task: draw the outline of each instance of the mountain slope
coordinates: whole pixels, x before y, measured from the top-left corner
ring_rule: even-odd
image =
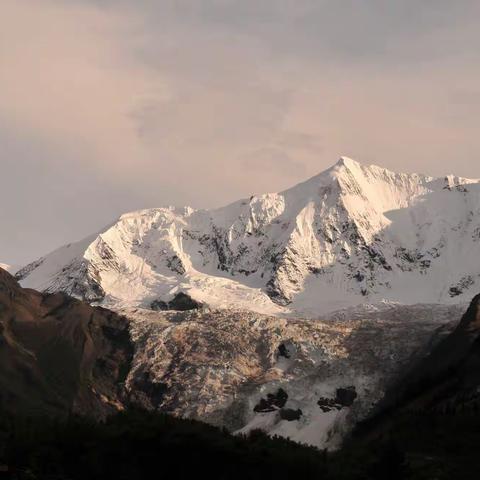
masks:
[[[324,448],[334,448],[358,420],[365,417],[382,396],[388,382],[415,358],[427,351],[452,328],[450,323],[461,315],[459,306],[424,305],[410,306],[390,305],[356,308],[338,312],[317,321],[289,319],[238,310],[200,310],[163,312],[141,309],[126,309],[122,315],[74,299],[62,293],[47,294],[21,288],[11,275],[0,269],[0,412],[61,416],[72,412],[101,418],[131,405],[196,419],[243,433],[257,429]]]
[[[95,422],[72,415],[62,422],[44,417],[32,419],[5,413],[0,406],[0,468],[7,478],[43,478],[74,479],[116,477],[151,478],[151,472],[160,470],[165,477],[186,478],[201,474],[210,478],[258,478],[392,479],[405,480],[436,479],[441,480],[478,478],[479,460],[475,446],[480,442],[480,423],[478,393],[479,298],[476,298],[457,328],[436,343],[430,356],[417,361],[400,383],[421,380],[420,388],[406,396],[403,388],[388,416],[374,419],[373,425],[363,425],[340,452],[323,452],[275,437],[271,439],[254,429],[246,439],[200,422],[134,409],[112,416],[105,422]],[[340,335],[332,335],[328,341],[328,329],[337,330],[343,324],[346,331],[352,326],[347,317],[364,325],[363,332],[355,332],[351,341],[356,350],[349,350],[348,342],[340,342],[350,353],[357,372],[349,374],[357,377],[361,368],[357,360],[363,358],[364,374],[392,363],[392,352],[375,346],[389,346],[406,358],[405,348],[399,344],[395,330],[405,329],[398,338],[419,340],[418,329],[423,321],[420,336],[429,322],[444,323],[449,316],[457,324],[453,307],[409,307],[389,306],[382,312],[366,309],[337,313],[324,325],[308,331],[316,322],[281,321],[247,312],[240,323],[247,334],[265,337],[303,331],[305,339],[296,338],[297,344],[287,343],[276,351],[276,366],[300,380],[299,370],[322,353],[308,347],[319,340],[311,334],[323,332],[323,357],[342,350],[332,341]],[[190,371],[194,390],[206,398],[209,393],[217,403],[214,379],[215,372],[227,358],[217,355],[222,346],[209,337],[226,338],[231,335],[251,345],[251,337],[244,338],[231,330],[240,324],[216,313],[210,319],[198,312],[166,313],[136,311],[134,337],[151,340],[142,354],[152,359],[151,379],[143,378],[150,395],[155,389],[144,380],[156,380],[155,375],[180,376]],[[306,413],[288,404],[302,400],[292,381],[270,395],[272,384],[257,395],[252,415],[269,420],[274,434],[299,431]],[[353,413],[358,402],[368,401],[363,390],[358,390],[358,395],[349,387],[337,390],[333,398],[322,397],[315,407],[327,420],[332,414],[343,420]],[[248,358],[254,351],[239,343],[237,350],[227,349],[230,359],[243,356],[243,361],[234,360],[234,376],[239,366],[258,368],[257,362]],[[257,353],[268,364],[272,355],[264,338]],[[303,398],[311,394],[308,369],[304,369]],[[157,401],[163,395],[172,401],[171,388],[157,389]],[[205,375],[205,356],[210,354],[217,363],[210,361],[211,375]],[[195,335],[197,342],[187,341],[195,325],[205,333]],[[185,351],[192,361],[180,365],[175,361]],[[310,431],[317,433],[322,424],[312,423]],[[16,284],[1,282],[3,292]],[[177,399],[189,392],[178,389]],[[474,401],[466,392],[477,393]],[[322,376],[322,367],[316,369],[316,375]],[[277,325],[269,334],[269,323]],[[155,344],[162,345],[151,356]],[[164,330],[165,336],[155,335]],[[0,371],[6,367],[2,361]]]
[[[376,414],[357,426],[347,444],[346,452],[352,464],[356,461],[368,462],[372,461],[379,478],[399,478],[418,479],[435,478],[440,480],[477,478],[480,461],[475,447],[480,441],[480,295],[477,295],[455,329],[434,347],[430,354],[414,362],[388,388],[385,397],[376,410]],[[372,458],[372,451],[377,458]]]
[[[392,408],[412,411],[417,409],[432,410],[444,413],[448,411],[465,410],[477,411],[480,407],[480,295],[476,295],[456,328],[433,349],[430,354],[412,367],[396,382],[389,388],[385,398],[378,407],[388,410]]]
[[[480,257],[476,256],[480,243],[480,182],[451,176],[437,179],[422,175],[394,173],[376,166],[365,166],[344,157],[333,167],[303,183],[281,193],[253,196],[216,210],[197,210],[171,207],[146,210],[123,215],[110,226],[80,242],[63,247],[27,266],[16,274],[22,285],[46,291],[64,291],[76,297],[114,307],[162,305],[180,292],[185,292],[198,301],[217,308],[233,307],[271,314],[291,312],[311,315],[351,305],[384,300],[408,303],[450,303],[468,300],[474,288],[480,288]]]
[[[127,320],[110,311],[83,303],[62,293],[42,294],[32,290],[22,289],[10,274],[0,268],[0,410],[12,414],[19,413],[23,415],[65,415],[73,412],[101,417],[122,409],[124,397],[122,383],[129,371],[133,355],[133,345],[130,339]]]
[[[222,310],[175,312],[158,312],[140,309],[127,310],[123,312],[131,321],[131,335],[136,347],[131,371],[126,382],[130,398],[146,407],[204,421],[242,433],[257,429],[323,448],[335,448],[357,421],[366,417],[381,398],[388,384],[412,361],[421,357],[453,328],[461,316],[462,309],[457,306],[423,305],[410,306],[384,305],[379,307],[353,308],[314,320],[285,319],[246,311]]]

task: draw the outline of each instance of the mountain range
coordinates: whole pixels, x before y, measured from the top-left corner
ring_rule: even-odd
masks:
[[[480,285],[480,180],[396,173],[376,166],[366,166],[344,157],[326,171],[281,193],[256,195],[215,210],[169,207],[126,213],[104,229],[80,241],[62,247],[15,271],[15,279],[4,271],[0,279],[1,331],[5,360],[1,381],[5,386],[4,402],[64,412],[93,412],[98,419],[132,405],[204,421],[243,435],[258,429],[322,448],[337,448],[357,424],[402,395],[397,383],[409,372],[404,383],[410,385],[417,372],[432,368],[428,355],[438,356],[446,339],[460,338],[455,326]],[[451,349],[466,353],[466,343]]]
[[[349,308],[315,320],[280,318],[243,310],[201,308],[187,311],[157,311],[138,308],[125,309],[117,313],[73,298],[62,292],[42,293],[21,287],[11,275],[0,269],[0,409],[9,413],[61,417],[74,413],[100,419],[133,406],[206,422],[244,435],[257,429],[322,448],[337,448],[344,437],[358,421],[367,417],[382,398],[390,382],[412,363],[419,360],[452,331],[461,316],[462,307],[454,305],[384,305]]]
[[[240,308],[266,314],[311,316],[349,306],[386,301],[406,304],[467,302],[480,287],[480,259],[476,253],[480,244],[480,181],[451,176],[434,178],[425,175],[397,173],[375,166],[366,166],[343,156],[334,166],[305,182],[279,193],[255,195],[218,209],[196,210],[189,207],[154,208],[125,214],[104,229],[80,241],[62,247],[19,270],[16,276],[24,286],[47,292],[63,291],[75,297],[113,308],[138,307],[163,308],[180,293],[187,295],[196,302],[216,308]]]

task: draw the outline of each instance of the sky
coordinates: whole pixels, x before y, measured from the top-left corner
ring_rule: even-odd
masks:
[[[256,193],[280,191],[325,170],[343,155],[396,170],[442,175],[452,173],[467,177],[480,177],[480,2],[474,0],[141,0],[0,0],[0,262],[24,264],[65,243],[77,240],[107,225],[123,212],[167,205],[190,205],[199,209],[219,206]]]

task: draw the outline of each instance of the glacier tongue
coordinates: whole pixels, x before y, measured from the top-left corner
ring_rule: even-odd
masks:
[[[136,347],[132,369],[127,380],[127,387],[133,399],[148,408],[155,408],[180,416],[199,419],[244,434],[256,428],[297,441],[329,449],[335,448],[354,423],[368,414],[373,406],[382,396],[388,382],[401,373],[414,358],[420,358],[431,346],[452,329],[462,315],[463,307],[434,305],[401,306],[384,304],[380,306],[364,306],[336,312],[320,320],[286,319],[237,310],[210,310],[183,312],[158,312],[140,309],[128,309],[123,311],[131,320],[131,335]]]
[[[324,172],[284,192],[254,196],[215,210],[167,207],[133,212],[122,216],[110,226],[80,242],[62,247],[20,270],[17,275],[23,286],[49,291],[61,290],[83,299],[115,308],[138,306],[147,308],[154,302],[167,302],[180,292],[186,293],[197,301],[215,308],[240,308],[267,314],[315,315],[339,308],[370,302],[388,301],[412,304],[422,302],[454,303],[468,300],[480,285],[480,182],[452,176],[436,179],[425,175],[396,173],[376,166],[365,166],[343,156],[335,165]]]

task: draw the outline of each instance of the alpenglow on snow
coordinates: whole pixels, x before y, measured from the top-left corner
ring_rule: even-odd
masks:
[[[480,285],[480,181],[451,176],[436,178],[418,174],[395,173],[377,166],[366,166],[343,156],[335,165],[322,173],[283,192],[252,196],[218,209],[206,210],[170,207],[149,209],[125,214],[111,225],[79,242],[64,246],[21,269],[16,275],[23,286],[46,291],[62,291],[91,302],[117,308],[168,304],[179,293],[186,294],[197,302],[217,308],[233,307],[269,314],[297,313],[311,315],[357,304],[378,302],[383,300],[404,303],[456,303],[468,300]]]

